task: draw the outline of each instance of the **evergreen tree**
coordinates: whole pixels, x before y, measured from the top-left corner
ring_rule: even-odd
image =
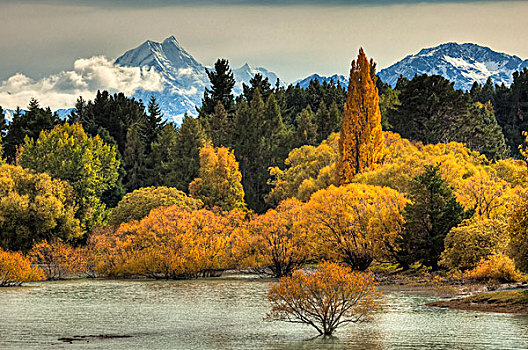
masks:
[[[4,149],[5,155],[8,161],[13,162],[15,161],[17,150],[24,142],[26,136],[35,141],[39,136],[41,131],[47,131],[52,129],[61,122],[57,114],[52,113],[49,107],[45,109],[40,107],[38,101],[35,99],[31,99],[28,107],[28,111],[24,114],[18,107],[8,128],[8,132],[4,140]]]
[[[232,92],[235,82],[234,76],[229,65],[228,59],[218,59],[214,66],[214,70],[206,70],[209,79],[212,87],[205,89],[204,96],[202,100],[202,107],[198,110],[201,118],[206,117],[215,112],[214,109],[219,101],[224,107],[228,114],[234,113],[234,98]]]
[[[145,137],[147,144],[147,149],[150,150],[150,144],[156,140],[159,132],[161,131],[165,123],[163,121],[163,115],[156,98],[152,95],[147,108],[148,112],[146,116],[145,131]]]
[[[407,205],[404,211],[404,215],[406,222],[400,244],[401,251],[396,256],[403,268],[408,268],[410,264],[418,261],[437,270],[440,256],[444,248],[444,240],[450,230],[472,215],[471,211],[467,212],[457,201],[450,186],[440,176],[438,166],[425,166],[425,172],[415,177],[411,194],[412,203]]]
[[[126,172],[123,183],[128,193],[132,191],[148,185],[146,151],[146,143],[142,135],[141,129],[139,124],[134,124],[127,130],[127,139],[123,157],[124,163],[125,164],[124,168]]]
[[[403,137],[415,141],[420,141],[426,144],[456,141],[461,141],[461,133],[467,125],[471,103],[470,98],[460,90],[454,90],[454,84],[441,76],[437,75],[429,76],[428,75],[416,76],[410,81],[404,78],[399,79],[396,88],[401,91],[399,95],[400,104],[393,109],[389,110],[389,123],[394,131],[398,133]]]
[[[508,156],[509,152],[501,127],[498,124],[494,114],[493,105],[489,101],[484,104],[477,102],[471,107],[469,118],[466,122],[467,127],[461,135],[459,141],[463,142],[471,149],[479,152],[484,155],[490,160],[497,160],[502,159]]]
[[[267,100],[272,91],[271,85],[267,77],[265,79],[259,72],[250,79],[249,84],[251,85],[247,86],[244,82],[243,85],[243,92],[242,96],[248,103],[253,99],[253,95],[256,89],[259,89],[259,91],[263,100]]]
[[[317,132],[317,126],[315,122],[315,117],[310,106],[309,106],[300,113],[296,119],[296,123],[297,127],[293,136],[294,140],[294,149],[303,145],[315,145],[317,142],[318,133]]]
[[[316,114],[315,117],[317,128],[317,133],[318,137],[317,144],[328,138],[331,133],[339,131],[341,126],[341,112],[340,112],[336,102],[333,102],[329,110],[326,105],[323,100],[322,101]]]
[[[160,186],[177,187],[178,182],[175,173],[177,166],[177,160],[178,152],[177,147],[178,137],[178,132],[173,123],[166,123],[157,136],[157,140],[151,145],[152,151],[151,157],[153,165],[153,173],[150,184],[156,186]]]
[[[174,178],[174,183],[175,187],[187,193],[189,184],[199,175],[198,172],[200,164],[200,160],[199,153],[205,139],[205,134],[198,120],[192,117],[185,115],[181,126],[179,130],[176,146],[177,153],[176,153],[174,161],[170,163],[173,168],[171,169],[171,173]]]
[[[369,63],[362,48],[356,60],[352,62],[348,91],[348,97],[345,105],[339,143],[339,157],[336,166],[337,177],[341,184],[349,183],[355,175],[371,168],[381,160],[382,140],[381,118],[377,88],[371,76],[371,66],[373,62]]]
[[[219,101],[214,109],[214,113],[210,115],[207,121],[207,125],[205,128],[209,137],[213,143],[213,145],[217,147],[222,146],[231,146],[232,128],[232,123],[223,105]]]

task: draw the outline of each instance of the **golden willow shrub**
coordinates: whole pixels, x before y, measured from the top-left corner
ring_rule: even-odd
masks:
[[[174,279],[179,278],[187,278],[213,274],[217,271],[233,267],[235,262],[234,249],[235,242],[245,231],[245,214],[237,210],[224,213],[218,213],[203,209],[191,212],[178,206],[172,206],[153,209],[149,215],[140,221],[134,221],[122,224],[115,233],[104,234],[94,238],[96,250],[103,251],[105,255],[100,261],[97,270],[105,276],[122,277],[141,275],[154,278]]]
[[[268,298],[271,304],[271,310],[266,319],[306,324],[312,326],[323,336],[330,336],[339,327],[347,324],[368,321],[378,308],[377,300],[380,296],[376,289],[376,285],[373,273],[360,273],[335,263],[326,262],[321,264],[314,273],[306,273],[301,270],[295,271],[291,277],[282,277],[278,283],[273,284],[268,294]]]
[[[68,240],[82,235],[80,224],[76,216],[77,208],[75,202],[75,196],[72,188],[67,182],[53,179],[47,174],[40,174],[21,167],[3,164],[0,168],[0,247],[15,251],[20,250],[27,252],[35,242],[56,237]]]
[[[486,258],[482,258],[475,268],[466,272],[464,276],[471,279],[480,280],[492,280],[500,282],[511,282],[516,281],[521,277],[517,271],[513,260],[507,256],[501,253],[495,253]]]
[[[207,208],[219,207],[223,210],[242,209],[246,208],[244,200],[244,191],[241,183],[242,177],[240,170],[233,151],[225,147],[213,147],[210,142],[206,142],[200,150],[200,160],[199,177],[193,180],[189,185],[189,193],[195,198],[201,199]]]
[[[497,252],[505,252],[509,242],[509,236],[506,230],[507,226],[505,220],[491,219],[481,219],[462,222],[460,226],[454,228],[449,232],[444,241],[445,249],[441,256],[440,266],[441,265],[451,270],[467,270],[475,268],[480,261],[487,258]]]
[[[307,229],[303,208],[303,203],[296,199],[291,198],[281,202],[277,208],[268,210],[265,214],[254,217],[250,224],[250,235],[245,243],[248,259],[244,265],[254,268],[257,273],[280,277],[290,275],[292,271],[299,268],[315,255],[315,239],[312,231]]]
[[[269,170],[271,178],[270,183],[273,187],[270,192],[266,197],[266,201],[270,204],[275,205],[288,198],[296,198],[306,202],[314,192],[335,183],[335,163],[338,157],[338,144],[339,134],[333,133],[317,147],[308,145],[293,149],[289,154],[285,161],[286,169],[283,170],[278,167],[271,167]]]
[[[50,280],[62,279],[74,275],[89,274],[88,257],[84,247],[75,248],[68,244],[62,242],[58,240],[54,240],[50,242],[45,240],[34,245],[29,254],[32,262],[40,266],[45,273],[47,279]]]
[[[133,220],[140,220],[149,214],[152,209],[164,206],[178,205],[189,210],[195,210],[201,208],[204,204],[198,199],[192,198],[188,196],[183,192],[175,188],[162,186],[158,187],[144,187],[127,194],[123,198],[111,212],[109,216],[109,224],[116,225]]]
[[[35,281],[39,281],[44,279],[44,273],[37,267],[32,267],[30,259],[26,257],[20,252],[13,252],[5,251],[0,247],[0,287],[19,286],[24,282]]]
[[[328,259],[341,261],[356,269],[365,270],[374,259],[387,260],[392,259],[404,222],[402,211],[408,201],[403,194],[387,187],[381,187],[355,183],[339,187],[332,186],[316,192],[305,206],[305,217],[309,228],[318,239],[318,251],[321,256]]]

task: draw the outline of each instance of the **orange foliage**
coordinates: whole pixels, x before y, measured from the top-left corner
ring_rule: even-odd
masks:
[[[350,183],[354,175],[370,169],[381,161],[383,141],[378,91],[371,77],[369,61],[361,48],[357,60],[352,62],[348,91],[348,96],[344,108],[342,125],[339,142],[339,157],[336,168],[338,180],[342,184]]]
[[[133,221],[121,225],[114,235],[102,235],[93,238],[96,249],[105,253],[105,258],[100,260],[96,270],[107,276],[123,276],[144,275],[155,278],[185,278],[211,274],[233,266],[235,260],[234,251],[234,243],[243,230],[245,214],[237,210],[225,213],[217,213],[203,209],[191,212],[178,206],[170,206],[152,210],[149,215],[140,221]]]
[[[520,276],[516,269],[514,262],[507,256],[501,253],[496,253],[480,261],[475,268],[465,273],[465,277],[478,280],[494,280],[502,282],[509,282],[518,280]]]
[[[75,248],[58,240],[55,240],[50,243],[45,240],[34,245],[32,249],[30,250],[29,255],[33,263],[37,264],[44,270],[47,279],[51,280],[65,278],[63,277],[79,274],[87,273],[87,260],[83,248]]]
[[[44,279],[44,276],[41,270],[37,267],[32,267],[30,259],[18,252],[13,252],[5,251],[0,247],[0,287],[13,286],[20,286],[23,282],[34,281],[39,281]]]
[[[366,269],[375,257],[380,260],[390,259],[393,255],[397,240],[400,235],[404,221],[401,213],[407,202],[403,194],[389,188],[354,183],[339,187],[333,186],[315,193],[305,207],[305,217],[310,228],[319,238],[320,254],[329,259],[342,261],[356,269]]]
[[[276,277],[280,277],[290,275],[293,270],[299,268],[309,259],[314,255],[314,239],[311,231],[304,226],[303,209],[303,203],[296,199],[287,199],[279,204],[275,210],[271,209],[266,213],[256,217],[252,221],[250,227],[251,235],[249,239],[246,243],[248,249],[251,253],[250,257],[252,266],[256,267],[256,272],[264,274],[270,274]]]
[[[306,324],[314,327],[322,335],[330,335],[339,327],[346,324],[367,321],[371,317],[378,307],[376,300],[381,296],[376,290],[376,284],[372,273],[359,273],[338,264],[325,262],[321,264],[315,272],[307,274],[300,270],[295,271],[291,277],[282,277],[278,283],[273,284],[268,294],[268,298],[272,306],[271,312],[267,315],[267,319]]]

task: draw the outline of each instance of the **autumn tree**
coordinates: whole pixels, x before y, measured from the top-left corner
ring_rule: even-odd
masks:
[[[510,247],[511,253],[517,267],[524,272],[528,272],[528,192],[525,189],[518,200],[514,202],[511,211],[509,218],[508,231],[510,235],[511,239]]]
[[[201,208],[204,204],[198,199],[189,197],[183,192],[175,188],[162,186],[160,187],[149,187],[141,188],[125,195],[123,199],[118,203],[117,207],[112,210],[109,216],[109,223],[112,225],[118,225],[124,222],[128,222],[132,220],[140,220],[148,215],[151,210],[159,207],[166,206],[178,205],[190,211]]]
[[[377,300],[380,295],[376,289],[376,284],[373,273],[360,273],[335,263],[325,262],[320,265],[317,270],[311,273],[306,273],[301,270],[295,271],[291,277],[282,277],[278,283],[273,284],[268,294],[268,298],[271,304],[271,311],[267,314],[268,319],[309,325],[313,327],[323,336],[331,336],[337,328],[347,324],[368,321],[378,308]]]
[[[208,142],[200,149],[200,160],[199,177],[193,180],[189,187],[189,192],[193,197],[201,199],[205,205],[211,208],[217,206],[225,210],[230,210],[236,208],[240,209],[245,208],[244,197],[244,192],[241,182],[241,175],[238,164],[232,151],[224,147],[215,148]]]
[[[12,252],[6,251],[0,248],[0,287],[19,286],[24,282],[37,281],[43,280],[44,276],[41,270],[37,267],[33,267],[29,258],[25,257],[21,252]]]
[[[404,222],[401,212],[407,202],[404,195],[390,188],[373,186],[354,183],[339,187],[332,186],[314,193],[305,207],[305,216],[310,228],[320,239],[320,254],[324,257],[340,260],[354,269],[365,270],[375,258],[382,260],[390,260],[395,246],[395,242],[399,238]]]
[[[96,242],[96,250],[104,252],[104,259],[100,260],[97,269],[102,275],[118,277],[128,277],[136,275],[141,275],[153,278],[174,279],[196,277],[215,273],[233,266],[234,257],[232,253],[239,230],[244,231],[244,214],[238,210],[222,214],[203,209],[191,212],[177,205],[168,207],[162,207],[152,210],[148,216],[139,221],[133,221],[121,225],[116,232],[110,232],[94,238]]]
[[[9,165],[2,165],[0,169],[0,247],[11,250],[21,250],[27,252],[33,244],[44,239],[60,238],[67,240],[81,236],[81,231],[79,221],[75,216],[77,209],[75,201],[75,193],[69,184],[61,180],[53,179],[47,174],[37,174],[29,170]]]
[[[77,274],[81,274],[87,271],[87,263],[81,247],[75,248],[70,245],[55,239],[50,242],[46,240],[40,242],[34,245],[28,254],[34,264],[41,266],[48,280],[55,280],[60,279]]]
[[[353,61],[350,76],[347,101],[345,105],[339,143],[339,157],[336,168],[338,180],[342,184],[350,183],[354,175],[372,168],[381,160],[382,140],[381,115],[380,113],[378,91],[371,77],[369,61],[361,48],[357,60]]]
[[[475,268],[482,259],[486,259],[495,253],[505,253],[509,242],[509,237],[506,228],[506,223],[502,220],[480,218],[465,222],[458,226],[451,229],[445,238],[444,243],[445,249],[441,255],[440,265],[452,270],[469,270]]]
[[[266,197],[266,201],[271,205],[276,205],[283,200],[294,197],[303,201],[307,201],[314,192],[335,183],[334,169],[336,160],[338,156],[338,133],[333,133],[329,138],[316,147],[307,145],[296,148],[291,151],[285,161],[285,168],[275,167],[271,167],[269,170],[271,178],[269,181],[272,187],[270,192]]]
[[[20,164],[24,167],[31,168],[38,172],[45,172],[56,178],[67,181],[73,186],[77,196],[77,203],[81,210],[83,224],[88,228],[100,222],[103,208],[100,198],[105,191],[114,187],[118,178],[119,163],[115,147],[105,144],[98,136],[90,137],[84,131],[81,125],[65,123],[56,127],[51,131],[42,133],[36,141],[27,138],[20,156]]]
[[[304,263],[313,257],[315,247],[312,232],[304,226],[303,211],[303,203],[295,199],[288,199],[280,203],[276,209],[270,209],[264,214],[258,216],[253,219],[250,226],[250,230],[251,234],[250,239],[247,243],[248,250],[252,252],[250,260],[258,273],[271,275],[275,277],[289,276],[295,269],[301,268]]]

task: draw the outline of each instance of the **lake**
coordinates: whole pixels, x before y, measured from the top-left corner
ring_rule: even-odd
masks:
[[[524,349],[528,349],[528,316],[458,311],[422,306],[439,298],[415,292],[386,290],[383,299],[384,308],[371,323],[354,324],[338,330],[334,339],[311,338],[318,334],[309,326],[279,322],[269,322],[262,320],[269,309],[267,300],[268,280],[245,278],[221,278],[189,281],[145,281],[79,280],[28,284],[20,288],[0,288],[0,349],[278,349]]]

